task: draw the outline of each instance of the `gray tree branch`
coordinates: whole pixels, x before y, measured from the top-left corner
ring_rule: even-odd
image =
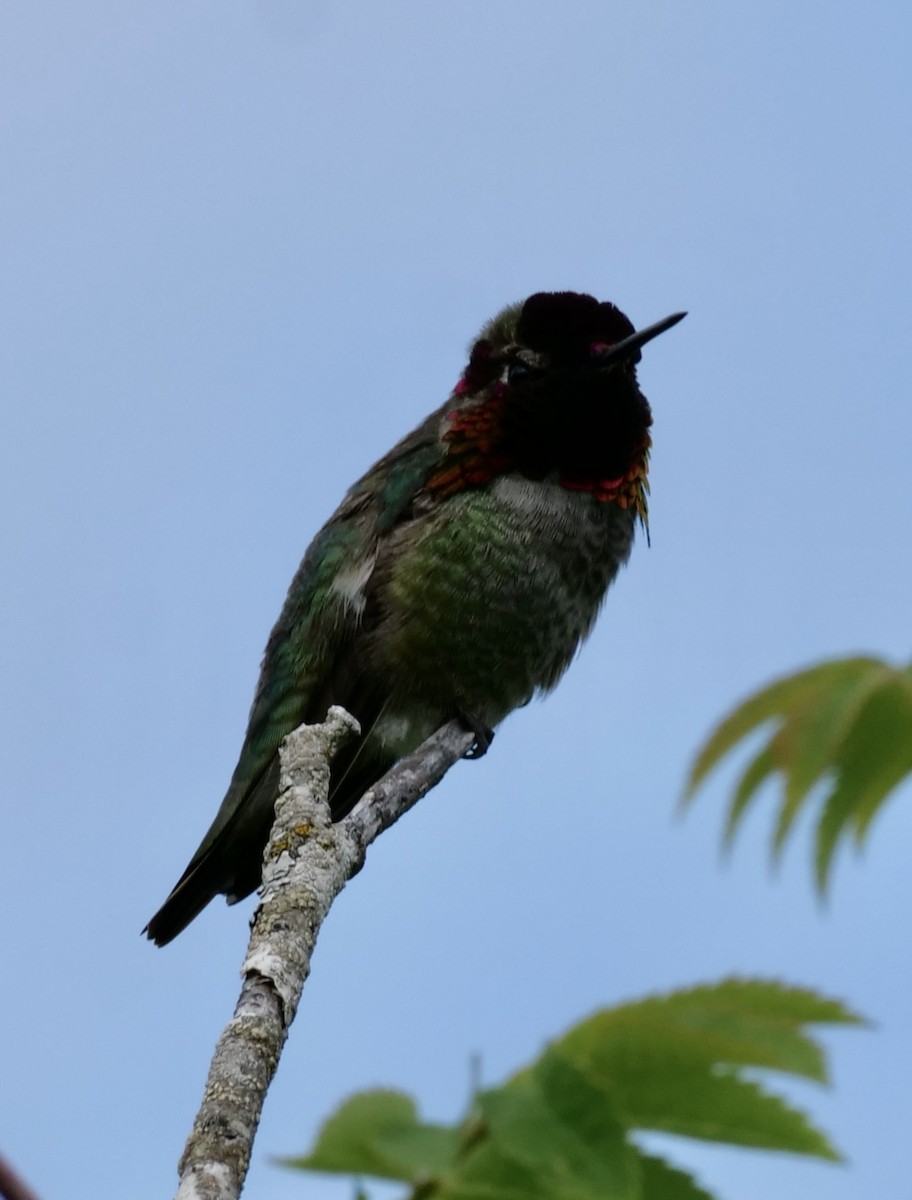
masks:
[[[306,980],[319,930],[335,897],[362,865],[369,844],[417,802],[471,748],[474,738],[459,721],[449,722],[371,788],[344,821],[333,825],[327,800],[330,763],[342,744],[359,733],[358,723],[343,709],[334,706],[321,726],[301,726],[285,739],[280,751],[281,771],[275,821],[264,857],[263,885],[242,970],[243,982],[235,1013],[217,1042],[200,1108],[179,1165],[180,1183],[175,1200],[236,1200],[243,1187],[261,1111]]]

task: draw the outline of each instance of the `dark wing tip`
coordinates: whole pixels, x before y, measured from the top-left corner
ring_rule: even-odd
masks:
[[[206,878],[199,868],[205,864],[205,860],[181,880],[141,932],[158,947],[163,947],[179,935],[214,898],[218,891]]]

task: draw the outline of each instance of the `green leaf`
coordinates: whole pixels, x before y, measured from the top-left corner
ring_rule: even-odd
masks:
[[[595,1197],[626,1199],[636,1185],[635,1162],[622,1124],[604,1087],[592,1080],[563,1054],[551,1048],[534,1065],[501,1088],[483,1093],[479,1096],[480,1109],[490,1140],[503,1153],[534,1172],[538,1179],[548,1181],[548,1190],[572,1188],[581,1194],[587,1190]]]
[[[832,687],[855,677],[871,667],[882,665],[876,658],[859,657],[850,659],[828,661],[775,681],[740,704],[719,725],[699,752],[691,769],[684,798],[687,803],[709,773],[738,742],[768,721],[806,704],[814,697],[825,693]]]
[[[502,1086],[477,1093],[470,1116],[452,1128],[424,1124],[411,1098],[391,1090],[363,1093],[348,1100],[324,1126],[310,1155],[284,1162],[302,1169],[397,1179],[413,1185],[412,1200],[711,1200],[691,1176],[641,1151],[630,1138],[638,1130],[653,1130],[731,1144],[837,1158],[836,1150],[805,1116],[743,1072],[772,1069],[821,1082],[827,1077],[822,1051],[805,1029],[808,1024],[857,1024],[860,1020],[840,1002],[769,980],[729,979],[605,1009],[576,1025]]]
[[[872,691],[877,688],[888,670],[882,667],[866,667],[841,679],[831,681],[828,689],[815,696],[813,703],[793,713],[791,723],[780,732],[791,737],[790,753],[781,755],[785,776],[785,792],[774,835],[773,852],[775,857],[779,857],[801,807],[813,788],[831,767],[840,746]]]
[[[745,770],[737,786],[728,812],[723,839],[724,845],[729,848],[750,803],[757,794],[763,783],[774,773],[779,765],[771,742],[761,749]]]
[[[405,1094],[386,1089],[358,1093],[345,1102],[325,1123],[309,1155],[278,1159],[281,1164],[290,1168],[392,1179],[415,1184],[441,1172],[454,1160],[460,1141],[460,1130],[421,1123],[413,1100]]]
[[[858,845],[862,844],[873,819],[890,793],[912,772],[912,667],[900,669],[868,656],[827,662],[779,680],[748,699],[723,721],[697,755],[683,800],[688,804],[705,777],[738,742],[774,721],[769,737],[742,772],[729,806],[723,838],[728,847],[761,786],[775,773],[782,774],[784,787],[771,846],[774,859],[780,856],[800,812],[819,785],[821,792],[821,812],[816,832],[815,867],[818,889],[825,891],[840,838],[852,833]]]
[[[571,1180],[557,1190],[552,1190],[553,1182],[503,1152],[492,1141],[485,1141],[476,1147],[460,1168],[443,1178],[433,1189],[421,1193],[421,1200],[426,1196],[435,1200],[597,1200],[589,1190],[573,1191]]]
[[[515,1178],[534,1179],[535,1195],[571,1200],[629,1200],[636,1186],[636,1163],[623,1128],[600,1090],[591,1086],[571,1063],[561,1061],[547,1054],[534,1068],[501,1088],[481,1093],[478,1100],[486,1131],[486,1145],[459,1164],[453,1174],[453,1182],[478,1179],[480,1165],[488,1163],[488,1151],[493,1149],[500,1164],[510,1164]]]
[[[904,672],[892,671],[883,675],[871,689],[852,726],[836,753],[836,783],[823,808],[817,830],[816,875],[819,888],[826,891],[833,859],[840,835],[853,826],[857,845],[862,843],[874,817],[888,796],[912,770],[912,679]]]
[[[641,1192],[642,1200],[715,1200],[712,1194],[701,1188],[690,1174],[672,1167],[661,1158],[637,1150],[640,1162]]]
[[[839,1161],[840,1156],[824,1134],[814,1128],[806,1115],[755,1083],[737,1075],[676,1068],[647,1072],[626,1094],[631,1107],[630,1120],[636,1127],[704,1140],[761,1149],[785,1151]]]
[[[570,1050],[575,1061],[582,1060],[609,1067],[647,1060],[654,1052],[700,1067],[717,1063],[771,1068],[823,1082],[824,1076],[819,1048],[801,1028],[805,1024],[859,1024],[860,1019],[839,1002],[822,997],[807,989],[792,987],[774,981],[728,978],[718,983],[680,990],[600,1011],[576,1026],[557,1044]]]
[[[575,1027],[556,1045],[607,1089],[628,1128],[652,1129],[706,1139],[836,1158],[836,1151],[802,1114],[738,1073],[738,1067],[770,1068],[820,1081],[826,1077],[822,1051],[801,1027],[808,1022],[858,1023],[858,1018],[839,1003],[771,982],[731,979],[711,987],[697,988],[602,1011]]]

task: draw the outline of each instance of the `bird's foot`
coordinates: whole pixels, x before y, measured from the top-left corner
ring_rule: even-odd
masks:
[[[490,726],[478,719],[460,710],[458,717],[474,735],[475,739],[474,743],[464,755],[466,759],[474,760],[482,758],[486,753],[493,741],[495,732]]]

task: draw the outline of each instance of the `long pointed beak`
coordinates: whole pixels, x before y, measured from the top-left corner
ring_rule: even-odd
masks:
[[[660,321],[635,332],[621,341],[609,347],[598,355],[597,362],[599,366],[616,361],[632,357],[642,346],[679,323],[688,313],[680,312],[671,315]]]

